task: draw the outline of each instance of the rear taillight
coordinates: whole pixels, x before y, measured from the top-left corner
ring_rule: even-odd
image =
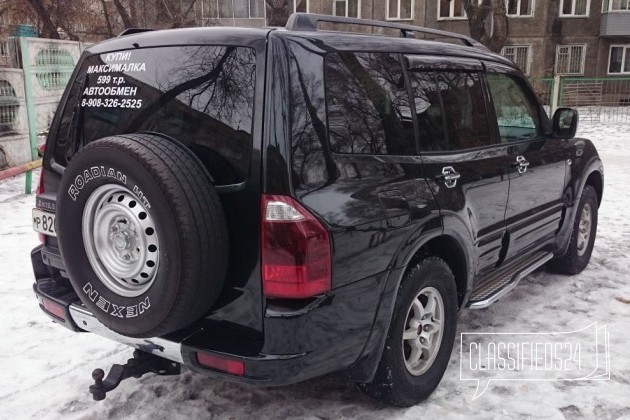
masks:
[[[263,292],[266,297],[289,298],[307,298],[329,291],[331,287],[331,256],[329,236],[327,229],[310,213],[291,197],[277,195],[262,195],[262,274]]]

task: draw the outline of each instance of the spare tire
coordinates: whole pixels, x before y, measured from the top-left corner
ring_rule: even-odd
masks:
[[[160,336],[189,325],[209,310],[216,300],[223,286],[227,269],[228,249],[227,225],[220,201],[207,171],[189,149],[172,139],[152,134],[131,134],[103,138],[90,143],[77,152],[64,171],[57,196],[57,231],[60,250],[72,285],[84,304],[104,325],[121,334],[134,337]]]

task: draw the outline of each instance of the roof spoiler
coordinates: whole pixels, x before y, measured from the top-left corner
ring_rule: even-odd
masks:
[[[118,35],[118,37],[120,37],[134,34],[139,33],[152,31],[155,29],[143,28],[127,28]]]

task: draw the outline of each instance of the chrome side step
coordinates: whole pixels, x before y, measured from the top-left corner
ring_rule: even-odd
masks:
[[[487,280],[483,281],[480,285],[474,288],[467,305],[470,309],[481,309],[486,308],[504,296],[516,287],[521,280],[553,258],[553,253],[541,251],[521,260],[515,262],[492,273]]]

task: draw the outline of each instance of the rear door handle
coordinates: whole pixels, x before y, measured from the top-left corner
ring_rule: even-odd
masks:
[[[442,174],[436,176],[436,180],[440,182],[444,182],[447,188],[453,188],[456,186],[457,182],[461,177],[461,174],[456,171],[452,166],[442,167]]]
[[[512,166],[517,168],[519,174],[524,174],[527,170],[530,163],[531,162],[527,161],[525,157],[521,155],[520,155],[516,157],[516,162]]]

